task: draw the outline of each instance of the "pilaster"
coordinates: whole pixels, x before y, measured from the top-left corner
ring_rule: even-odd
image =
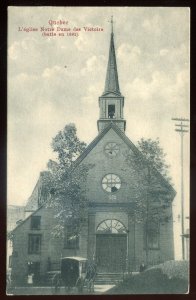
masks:
[[[88,217],[88,245],[87,256],[90,260],[95,258],[96,241],[96,237],[95,220],[95,213],[90,213]]]

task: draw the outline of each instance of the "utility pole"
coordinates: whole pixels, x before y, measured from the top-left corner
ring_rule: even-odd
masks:
[[[185,253],[184,236],[184,191],[183,172],[183,140],[184,134],[188,132],[188,130],[187,130],[189,126],[186,122],[189,122],[189,119],[181,118],[172,118],[173,121],[176,121],[180,123],[176,124],[175,123],[176,128],[175,131],[179,132],[181,139],[181,229],[182,247],[182,258],[184,261],[185,257]]]

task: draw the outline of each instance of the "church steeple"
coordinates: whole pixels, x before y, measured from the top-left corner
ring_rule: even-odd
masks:
[[[114,43],[113,22],[113,17],[111,20],[111,35],[110,42],[109,55],[106,75],[105,86],[104,91],[101,97],[99,97],[100,117],[97,123],[98,127],[98,131],[100,132],[112,122],[116,124],[122,131],[125,131],[126,122],[123,118],[124,97],[121,95],[119,86],[117,66],[116,59]]]
[[[110,43],[109,56],[107,69],[105,85],[104,94],[108,92],[113,92],[119,94],[120,94],[119,84],[118,79],[118,75],[117,68],[115,51],[114,42],[113,23],[113,19],[112,17],[111,23],[112,27]]]

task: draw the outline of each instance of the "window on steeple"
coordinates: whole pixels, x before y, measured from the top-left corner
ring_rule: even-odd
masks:
[[[111,119],[115,118],[115,105],[108,105],[108,118],[112,118]]]

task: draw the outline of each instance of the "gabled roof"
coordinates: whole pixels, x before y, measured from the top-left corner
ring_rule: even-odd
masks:
[[[28,212],[32,212],[38,209],[39,206],[41,202],[43,202],[47,199],[48,195],[48,192],[45,186],[44,182],[43,177],[49,176],[49,172],[47,171],[42,171],[44,172],[40,172],[40,175],[38,180],[36,184],[30,197],[28,198],[27,203],[25,207],[25,211]]]
[[[17,227],[16,227],[12,230],[12,234],[14,232],[28,220],[40,210],[45,206],[43,205],[41,206],[37,209],[25,219],[20,223],[19,223]]]
[[[145,161],[145,159],[142,154],[138,149],[130,140],[124,133],[124,132],[120,130],[120,128],[111,121],[107,127],[102,131],[98,134],[98,135],[87,147],[74,163],[73,168],[74,169],[78,166],[98,143],[107,133],[110,129],[113,129],[121,138],[135,154],[140,155]],[[176,195],[176,191],[174,189],[162,175],[154,167],[153,170],[162,183],[164,184],[171,193],[173,197]],[[12,232],[14,232],[21,226],[30,218],[35,214],[42,208],[44,207],[44,204],[38,208],[29,216],[15,228]],[[37,188],[35,187],[34,191]]]
[[[145,160],[144,156],[143,155],[139,150],[130,140],[125,134],[116,124],[111,121],[107,127],[102,131],[98,134],[98,135],[87,147],[84,151],[78,158],[75,162],[73,168],[76,168],[84,159],[90,152],[98,143],[107,133],[111,128],[115,131],[128,146],[135,154],[140,156],[141,157]],[[173,195],[174,197],[176,193],[174,189],[163,176],[163,175],[154,168],[153,169],[153,170],[162,183],[168,188]]]

